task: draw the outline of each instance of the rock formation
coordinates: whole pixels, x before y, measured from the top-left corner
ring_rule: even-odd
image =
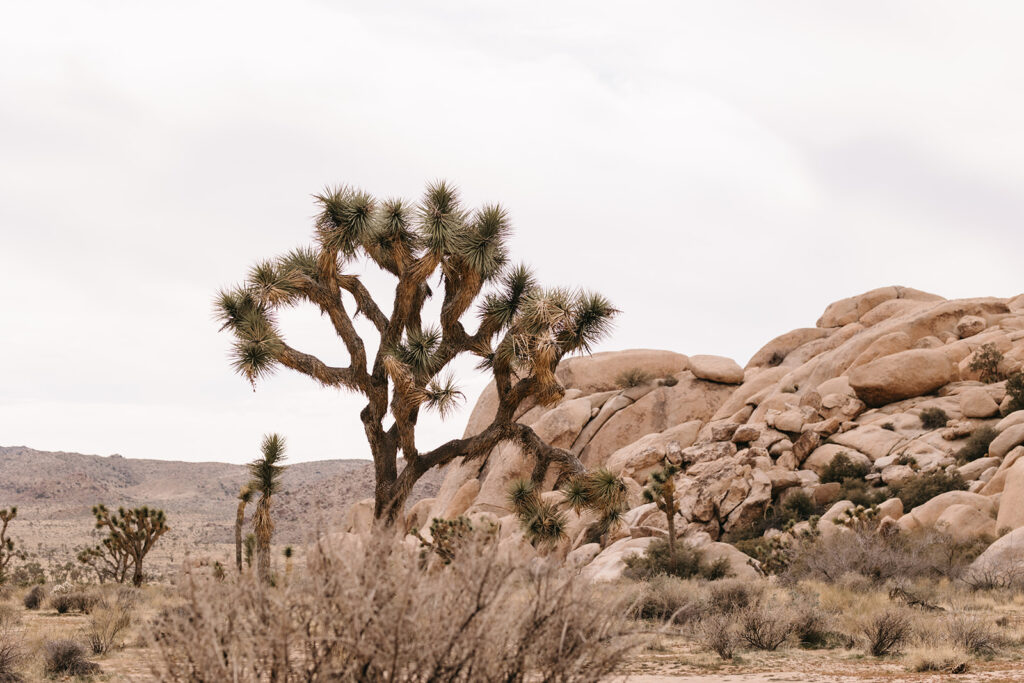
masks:
[[[965,536],[990,535],[1024,527],[1024,410],[1002,417],[1008,402],[1004,381],[983,384],[970,364],[981,346],[991,344],[1004,355],[999,369],[1005,376],[1024,367],[1024,297],[951,300],[904,287],[886,287],[830,304],[814,328],[797,329],[769,341],[743,368],[728,358],[643,350],[601,353],[564,361],[557,372],[566,394],[556,406],[528,406],[519,418],[550,443],[574,452],[588,468],[606,467],[624,478],[630,491],[630,511],[603,549],[587,542],[587,520],[570,515],[570,534],[562,555],[594,580],[617,577],[625,554],[641,551],[654,538],[665,535],[664,518],[641,505],[640,490],[664,457],[682,466],[675,485],[681,513],[675,528],[693,545],[715,547],[722,534],[747,526],[796,490],[823,505],[837,502],[839,483],[822,484],[820,477],[839,452],[867,470],[868,485],[897,485],[931,470],[957,471],[968,483],[969,490],[944,493],[904,514],[901,501],[892,499],[879,506],[879,514],[898,520],[901,529],[931,527]],[[514,444],[502,444],[485,459],[451,464],[436,498],[419,503],[409,516],[421,528],[434,516],[484,518],[500,524],[503,543],[523,545],[505,493],[512,480],[528,477],[532,466]],[[957,465],[954,455],[971,433],[987,425],[999,431],[985,458]],[[496,407],[492,386],[483,393],[468,420],[467,435],[488,422]],[[949,419],[945,426],[925,428],[920,413],[928,408],[941,409]],[[755,565],[721,550],[740,575],[758,571]],[[550,472],[543,491],[553,490],[556,476]],[[853,506],[849,503],[834,507],[837,515]]]

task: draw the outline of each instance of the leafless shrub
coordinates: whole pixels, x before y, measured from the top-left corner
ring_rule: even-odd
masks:
[[[758,583],[752,583],[738,579],[728,579],[719,581],[711,585],[708,592],[708,608],[714,612],[727,614],[743,610],[756,603],[763,592],[763,587]]]
[[[89,620],[85,630],[87,639],[94,654],[105,654],[111,649],[117,638],[131,623],[131,614],[135,604],[136,596],[132,589],[122,588],[112,601],[103,600],[92,608]]]
[[[817,605],[803,603],[795,605],[792,609],[790,619],[793,634],[802,647],[809,648],[822,648],[828,646],[832,636],[829,617]]]
[[[88,614],[92,609],[100,600],[100,595],[91,592],[76,591],[67,593],[58,593],[51,596],[50,601],[50,606],[60,614],[76,611]]]
[[[49,675],[87,676],[98,672],[101,668],[96,664],[85,659],[85,651],[82,645],[75,641],[67,639],[47,641],[44,646],[44,670]]]
[[[161,681],[380,680],[419,682],[523,680],[528,674],[542,680],[573,682],[598,680],[610,673],[635,642],[626,632],[625,605],[610,601],[572,575],[546,565],[530,570],[503,561],[493,546],[464,548],[455,562],[424,568],[415,550],[380,538],[364,540],[359,550],[326,542],[308,556],[307,569],[282,586],[265,586],[245,575],[232,585],[189,576],[183,580],[184,603],[179,610],[167,610],[156,622],[153,635],[158,661],[156,673]]]
[[[696,632],[700,644],[719,655],[722,660],[729,660],[733,658],[736,640],[733,624],[731,619],[725,615],[719,614],[704,618],[698,626]]]
[[[995,563],[989,563],[978,566],[974,566],[962,576],[962,580],[967,586],[976,591],[1008,589],[1018,591],[1024,590],[1024,567],[999,565]]]
[[[862,632],[866,639],[868,653],[876,657],[880,657],[897,652],[910,636],[912,626],[910,621],[906,615],[900,611],[890,610],[881,613],[870,619],[862,625]]]
[[[952,617],[947,621],[946,627],[950,639],[956,646],[973,655],[988,655],[994,653],[998,645],[999,637],[989,621],[976,615],[959,614]]]
[[[915,672],[930,672],[967,673],[967,659],[962,652],[946,647],[927,647],[925,648],[918,648],[907,653],[906,660],[908,669]]]
[[[0,605],[0,683],[19,683],[25,679],[18,673],[18,669],[25,658],[23,645],[20,635],[16,632],[15,627],[18,621],[18,615],[11,609],[4,609],[7,605]]]
[[[775,651],[789,636],[794,629],[788,611],[760,606],[744,609],[739,615],[739,635],[750,646],[760,650]]]
[[[646,581],[636,583],[636,592],[630,600],[630,614],[633,618],[663,621],[679,624],[688,623],[697,619],[703,609],[701,596],[694,591],[692,584],[676,577],[661,575]]]

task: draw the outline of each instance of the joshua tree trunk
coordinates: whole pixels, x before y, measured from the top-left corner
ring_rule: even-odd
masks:
[[[236,517],[235,532],[236,558],[236,564],[238,572],[242,573],[243,569],[242,542],[242,533],[246,504],[246,500],[240,500],[238,505]]]
[[[270,514],[270,499],[264,495],[259,501],[253,519],[254,532],[256,539],[257,568],[259,579],[267,584],[270,580],[270,544],[274,526]]]

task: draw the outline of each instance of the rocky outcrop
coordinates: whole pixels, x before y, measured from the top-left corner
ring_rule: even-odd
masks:
[[[1000,370],[1010,373],[1024,366],[1024,297],[950,300],[906,287],[885,287],[829,305],[815,327],[797,329],[769,341],[744,367],[725,357],[636,350],[565,360],[556,373],[567,392],[555,407],[524,406],[519,419],[551,443],[571,451],[590,469],[605,467],[626,479],[634,507],[604,549],[591,547],[584,529],[594,520],[570,515],[566,560],[597,581],[619,576],[625,556],[668,534],[663,514],[640,506],[640,489],[666,458],[682,468],[675,482],[680,512],[675,524],[682,540],[713,546],[723,533],[748,527],[789,496],[801,491],[836,513],[820,525],[826,534],[846,532],[839,517],[853,506],[839,499],[841,484],[820,482],[820,476],[841,451],[867,471],[867,486],[897,486],[932,470],[958,471],[971,490],[944,493],[908,512],[891,494],[877,514],[903,530],[935,529],[962,539],[993,536],[1024,524],[1024,480],[1024,410],[1002,418],[1007,404],[1005,382],[982,384],[969,365],[982,345],[993,343],[1005,355]],[[512,521],[505,492],[511,479],[527,476],[532,466],[514,444],[503,444],[479,462],[453,462],[427,516],[425,502],[415,510],[416,521],[463,508],[469,516],[487,513]],[[1000,431],[985,457],[964,464],[954,457],[966,438],[985,425]],[[473,410],[465,433],[476,433],[490,421],[496,408],[495,391],[488,387]],[[928,408],[945,412],[945,424],[926,429],[920,416]]]

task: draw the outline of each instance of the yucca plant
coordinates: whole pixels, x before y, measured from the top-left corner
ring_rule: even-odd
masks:
[[[559,362],[567,354],[586,352],[608,332],[616,310],[605,297],[592,292],[541,287],[526,266],[510,266],[507,245],[512,225],[507,211],[496,203],[473,210],[464,206],[455,187],[443,181],[429,184],[419,203],[398,199],[379,200],[362,191],[347,187],[328,189],[315,197],[320,211],[315,222],[314,245],[254,265],[243,284],[219,292],[215,306],[218,318],[234,337],[233,366],[252,386],[282,366],[306,375],[322,385],[356,392],[367,399],[360,415],[375,467],[375,517],[390,524],[400,516],[413,485],[430,469],[444,466],[457,458],[471,460],[485,457],[501,442],[514,441],[537,462],[531,479],[539,483],[552,465],[569,474],[584,471],[578,459],[568,451],[545,444],[530,427],[514,420],[518,407],[527,399],[548,406],[565,394],[554,374]],[[420,412],[429,409],[447,416],[463,397],[448,367],[462,354],[475,355],[494,378],[499,403],[493,421],[481,431],[420,453],[415,430]],[[279,310],[304,303],[314,305],[326,316],[348,354],[348,365],[337,368],[288,344],[278,321]],[[380,306],[358,273],[367,265],[375,266],[397,280],[386,307]],[[353,322],[360,314],[374,327],[380,343],[370,351]],[[441,299],[440,313],[433,325],[424,319],[424,305],[434,295]],[[478,301],[476,330],[467,330],[464,320]],[[398,472],[398,453],[407,464]]]
[[[508,489],[508,499],[513,511],[520,521],[528,540],[536,546],[552,545],[564,538],[566,522],[563,506],[572,509],[577,515],[588,509],[599,515],[595,530],[603,538],[618,525],[626,505],[627,488],[621,478],[603,468],[593,472],[578,474],[569,478],[561,490],[563,499],[560,504],[545,502],[540,496],[536,484],[528,480],[514,480]]]
[[[8,537],[8,525],[17,517],[17,507],[12,507],[5,509],[0,509],[0,586],[6,581],[6,569],[12,558],[16,556],[15,544],[12,538]]]
[[[675,517],[679,510],[675,495],[675,486],[674,477],[681,470],[678,466],[665,459],[661,469],[651,473],[651,481],[643,491],[643,497],[648,502],[653,502],[666,515],[668,536],[668,550],[670,556],[674,556],[676,544],[675,523]]]
[[[272,497],[281,490],[281,478],[286,468],[282,463],[286,459],[284,438],[277,434],[264,435],[261,445],[261,456],[248,465],[248,470],[252,479],[247,488],[260,495],[252,520],[259,578],[265,582],[270,582],[270,545],[275,526],[271,514]]]
[[[253,491],[248,484],[242,486],[238,495],[238,504],[236,513],[235,532],[236,560],[237,571],[241,573],[243,569],[242,544],[242,532],[246,507],[253,497]]]

